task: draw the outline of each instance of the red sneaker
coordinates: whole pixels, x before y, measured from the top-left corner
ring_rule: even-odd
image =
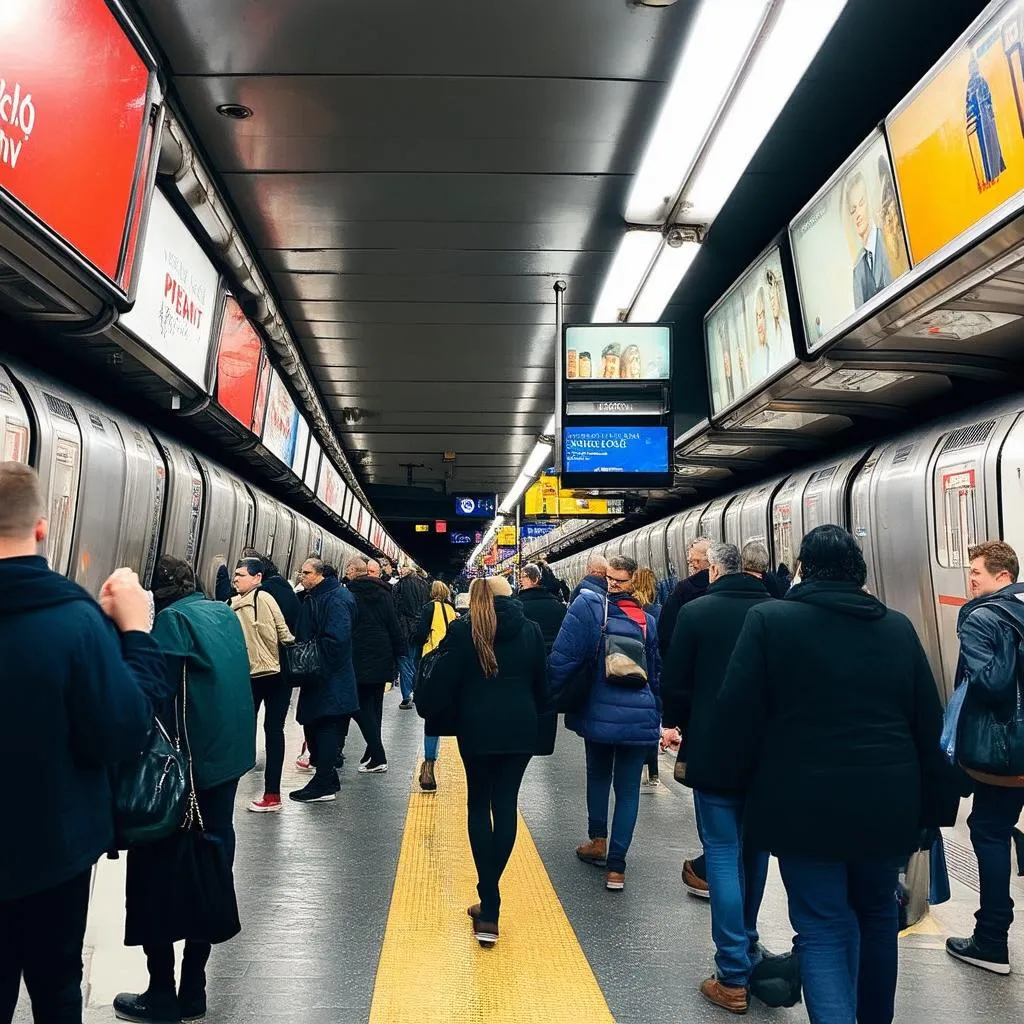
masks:
[[[266,794],[259,800],[255,800],[250,803],[248,809],[253,812],[275,812],[283,810],[280,795],[276,794]]]

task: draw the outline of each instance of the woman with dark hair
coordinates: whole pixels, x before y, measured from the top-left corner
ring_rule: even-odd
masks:
[[[911,621],[865,592],[866,564],[855,539],[838,525],[822,525],[807,533],[800,548],[796,583],[783,600],[759,604],[748,612],[718,699],[718,771],[734,790],[745,793],[745,842],[777,855],[786,888],[810,1021],[825,1024],[883,1024],[893,1019],[897,972],[897,879],[900,866],[919,845],[920,829],[954,824],[959,798],[939,748],[942,713],[934,678]]]
[[[528,762],[541,746],[542,720],[548,701],[545,649],[540,627],[524,617],[522,606],[512,599],[509,584],[502,576],[474,580],[471,586],[469,616],[452,622],[439,649],[443,652],[429,677],[417,689],[416,711],[426,720],[426,733],[436,736],[441,730],[434,724],[443,716],[454,729],[467,778],[469,839],[478,875],[479,902],[468,909],[476,939],[485,949],[497,943],[500,903],[499,882],[513,850],[517,832],[518,794]]]
[[[190,758],[202,828],[221,843],[230,865],[234,855],[233,810],[238,781],[255,764],[255,719],[245,638],[235,613],[224,603],[207,600],[197,586],[195,574],[189,563],[166,555],[158,560],[152,581],[156,615],[152,635],[165,656],[168,675],[178,699],[184,697],[182,715],[177,715],[172,701],[156,713],[172,737],[176,734]],[[125,1020],[144,1022],[199,1020],[206,1012],[206,966],[213,944],[232,936],[203,934],[176,896],[180,887],[169,882],[179,868],[179,835],[128,851],[127,861],[125,945],[142,945],[148,961],[149,987],[141,994],[122,993],[114,999],[115,1016]],[[174,942],[185,939],[179,989],[175,988]]]

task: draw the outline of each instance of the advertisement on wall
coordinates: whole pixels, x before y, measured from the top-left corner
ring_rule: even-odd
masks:
[[[342,505],[344,498],[343,482],[340,474],[328,458],[322,460],[316,494],[317,498],[327,507],[333,511]]]
[[[258,436],[262,434],[265,415],[272,368],[264,355],[259,372],[254,401],[251,431]]]
[[[755,391],[779,370],[793,363],[796,358],[789,303],[783,275],[780,250],[776,245],[752,265],[708,315],[705,322],[705,342],[713,415],[718,414]]]
[[[570,380],[668,380],[670,376],[671,328],[663,325],[624,325],[613,326],[587,325],[567,326],[564,331],[565,345],[563,366],[566,378]]]
[[[876,131],[789,228],[809,352],[815,350],[858,311],[909,271],[911,265],[888,151],[882,133]]]
[[[315,438],[311,436],[309,442],[309,453],[306,461],[305,470],[303,474],[303,484],[316,494],[316,489],[318,472],[321,459],[321,447],[319,443]]]
[[[261,440],[264,446],[282,462],[287,466],[291,466],[294,460],[298,431],[298,411],[280,376],[276,371],[272,371]]]
[[[579,426],[566,426],[563,432],[564,465],[566,473],[591,474],[595,473],[664,474],[669,468],[668,428],[663,426],[651,427],[638,427],[630,426],[618,428]]]
[[[1010,0],[978,22],[885,123],[893,154],[913,260],[917,263],[931,255],[1006,202],[1017,197],[1024,181],[1024,1]]]
[[[0,7],[0,189],[19,202],[111,281],[119,281],[122,246],[126,237],[143,133],[148,131],[150,69],[104,0],[6,0]]]
[[[157,191],[153,198],[142,256],[136,303],[132,310],[121,316],[119,323],[200,388],[207,391],[207,369],[219,280],[218,272],[165,197]]]
[[[308,423],[300,413],[297,420],[297,434],[294,455],[290,465],[292,470],[298,477],[302,478],[310,439],[310,432]]]
[[[214,400],[247,429],[251,428],[262,350],[261,339],[233,296],[227,296],[218,343]]]
[[[621,514],[621,502],[611,501],[604,498],[596,498],[561,487],[560,477],[553,475],[543,475],[525,492],[523,516],[534,517],[546,516],[595,518],[612,514]],[[545,524],[547,529],[552,529],[554,524]],[[524,540],[528,535],[524,532]]]

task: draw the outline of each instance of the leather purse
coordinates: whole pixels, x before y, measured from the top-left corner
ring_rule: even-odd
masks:
[[[319,643],[315,638],[281,646],[281,659],[284,674],[297,686],[306,686],[319,682],[322,677],[322,664]]]

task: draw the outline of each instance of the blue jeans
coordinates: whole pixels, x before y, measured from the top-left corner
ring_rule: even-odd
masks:
[[[638,814],[642,768],[649,754],[649,747],[604,744],[586,740],[588,828],[590,839],[608,838],[608,810],[610,793],[614,782],[615,805],[607,857],[608,871],[624,872],[626,855],[632,839]]]
[[[416,673],[417,653],[417,648],[411,645],[407,645],[406,653],[399,657],[400,688],[403,701],[409,700],[413,693]]]
[[[758,942],[757,919],[767,879],[769,855],[765,852],[748,849],[741,841],[744,800],[740,798],[694,791],[695,806],[699,807],[697,821],[706,860],[707,880],[710,890],[712,936],[716,947],[716,975],[725,986],[748,987],[751,972],[758,959]]]
[[[799,957],[805,1003],[811,1024],[889,1024],[893,1020],[898,968],[898,907],[896,894],[900,861],[886,858],[846,862],[828,862],[788,855],[779,855],[780,870],[788,893],[790,921],[796,933],[795,946]]]
[[[972,843],[978,860],[980,888],[980,905],[976,916],[975,939],[984,946],[1006,950],[1009,930],[1012,923],[1014,905],[1010,895],[1011,857],[1011,834],[1024,808],[1024,789],[999,787],[975,782],[973,808],[968,820]]]
[[[439,752],[440,737],[431,736],[424,734],[424,758],[427,760],[437,760]]]

